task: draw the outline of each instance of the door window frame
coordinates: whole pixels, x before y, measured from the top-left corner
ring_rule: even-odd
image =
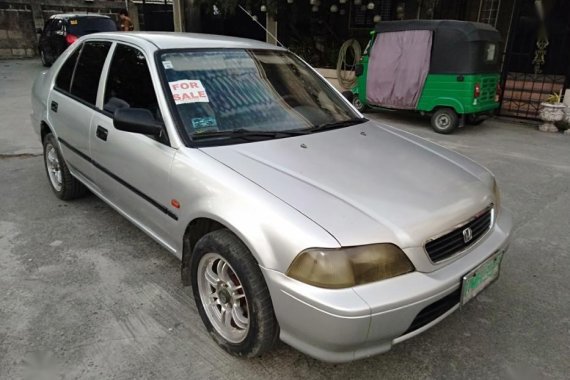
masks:
[[[161,106],[160,101],[162,92],[162,88],[159,81],[158,85],[152,74],[154,68],[149,57],[143,49],[133,44],[124,41],[106,40],[113,42],[105,62],[102,71],[98,87],[98,91],[95,110],[113,120],[113,115],[104,110],[104,100],[109,73],[113,58],[118,45],[121,44],[137,50],[144,56],[149,73],[149,75],[157,101],[158,108],[162,117],[164,126],[164,130],[166,134],[166,142],[156,140],[160,145],[172,148],[172,133],[168,127],[166,119],[165,107]],[[166,111],[171,112],[167,106]]]
[[[106,63],[109,58],[109,54],[113,49],[115,42],[111,40],[105,39],[90,39],[82,42],[79,46],[75,48],[69,53],[65,59],[64,63],[59,66],[58,71],[54,76],[53,81],[53,90],[58,92],[80,103],[85,106],[90,108],[96,111],[102,112],[102,108],[103,107],[99,108],[99,94],[101,82],[102,77],[107,74],[104,72]],[[82,53],[85,45],[91,42],[106,42],[111,43],[104,62],[100,76],[98,86],[95,104],[92,104],[77,96],[72,94],[69,90],[62,89],[56,86],[56,80],[63,66],[71,56],[75,53],[76,49],[80,49],[72,74],[71,80],[70,84],[72,85],[73,81],[74,81],[78,63],[81,58]]]
[[[89,103],[65,90],[59,88],[55,85],[55,81],[63,64],[58,67],[58,72],[52,77],[52,90],[56,91],[101,114],[107,117],[112,121],[113,115],[103,110],[106,85],[109,71],[117,44],[122,44],[138,50],[142,53],[146,60],[151,82],[157,98],[158,107],[162,116],[163,121],[168,143],[156,141],[162,146],[175,149],[179,146],[185,146],[181,139],[176,126],[176,121],[173,117],[168,103],[164,98],[164,91],[160,77],[160,73],[157,72],[154,60],[149,59],[149,56],[143,48],[134,44],[124,41],[119,41],[111,39],[95,38],[89,38],[68,53],[65,59],[66,62],[77,49],[82,49],[86,42],[110,42],[111,44],[100,75],[97,92],[96,101],[94,105]],[[72,81],[73,81],[78,62],[82,53],[80,50],[72,75]]]

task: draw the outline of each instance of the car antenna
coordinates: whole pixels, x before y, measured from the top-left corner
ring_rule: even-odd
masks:
[[[284,44],[283,44],[278,40],[276,36],[275,36],[270,32],[258,21],[256,17],[249,12],[240,5],[238,5],[239,8],[251,18],[251,20],[258,24],[261,28],[277,42],[281,47],[286,48]]]

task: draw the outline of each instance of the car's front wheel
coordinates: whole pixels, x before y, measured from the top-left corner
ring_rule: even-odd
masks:
[[[358,95],[355,94],[352,101],[353,106],[360,112],[363,113],[367,111],[368,109],[368,107],[359,99]]]
[[[59,199],[66,200],[71,200],[83,196],[87,191],[84,185],[71,174],[58,148],[54,135],[50,133],[45,136],[43,143],[44,153],[44,163],[50,186],[54,193]]]
[[[217,343],[228,352],[236,356],[255,357],[269,350],[277,339],[278,329],[269,292],[258,264],[244,244],[229,230],[224,229],[212,232],[204,236],[197,242],[192,255],[191,263],[192,285],[195,301],[202,320],[207,329]]]

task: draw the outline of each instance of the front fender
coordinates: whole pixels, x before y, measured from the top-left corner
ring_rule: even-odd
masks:
[[[171,187],[174,192],[173,196],[180,204],[179,221],[175,239],[179,242],[177,251],[182,252],[184,234],[191,221],[200,218],[206,218],[214,220],[229,229],[244,242],[260,265],[269,269],[285,272],[298,253],[309,247],[339,247],[338,242],[320,226],[301,213],[248,179],[209,156],[199,149],[183,148],[176,153],[171,171]]]

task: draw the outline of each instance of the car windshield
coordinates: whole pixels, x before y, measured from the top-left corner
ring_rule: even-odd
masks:
[[[174,104],[186,133],[193,139],[232,137],[244,132],[268,138],[289,136],[286,132],[309,132],[319,129],[348,126],[362,121],[349,105],[301,60],[289,52],[268,50],[219,49],[165,52],[159,56],[170,93],[166,94]]]
[[[104,32],[117,31],[117,27],[115,22],[109,18],[103,17],[77,17],[69,20],[69,27],[68,31],[69,33],[77,36],[81,36],[93,33]]]

